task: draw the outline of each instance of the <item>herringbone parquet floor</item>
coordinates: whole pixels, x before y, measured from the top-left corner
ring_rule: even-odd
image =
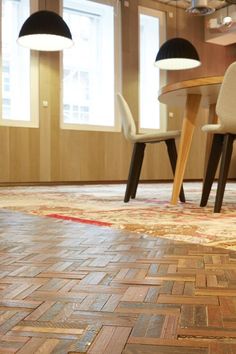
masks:
[[[166,354],[236,354],[236,252],[148,237],[99,227],[6,211],[0,211],[0,353],[37,354],[57,353],[122,354],[147,354],[151,353]]]

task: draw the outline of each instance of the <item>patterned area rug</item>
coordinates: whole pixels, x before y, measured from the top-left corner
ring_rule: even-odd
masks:
[[[212,191],[208,206],[204,208],[198,207],[201,195],[201,183],[185,183],[184,185],[187,202],[184,204],[180,203],[176,206],[170,205],[170,201],[172,184],[140,184],[137,194],[137,198],[127,203],[123,203],[125,185],[95,185],[73,186],[27,187],[0,187],[0,208],[13,210],[31,214],[61,219],[65,222],[79,222],[128,230],[149,235],[211,246],[216,246],[236,250],[236,183],[227,183],[223,205],[221,214],[213,214],[213,208],[215,193],[215,185]]]

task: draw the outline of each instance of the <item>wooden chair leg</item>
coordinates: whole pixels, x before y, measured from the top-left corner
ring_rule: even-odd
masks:
[[[211,148],[208,161],[205,177],[204,179],[202,193],[200,205],[202,207],[207,205],[208,200],[213,182],[215,177],[216,172],[219,162],[222,151],[224,135],[220,134],[214,134]]]
[[[145,150],[146,144],[144,143],[138,143],[138,149],[137,166],[136,173],[134,179],[131,190],[131,198],[134,199],[135,199],[138,185],[141,172],[143,161]]]
[[[220,168],[219,177],[216,196],[214,210],[215,213],[219,213],[221,210],[222,203],[225,189],[226,182],[228,174],[231,159],[233,147],[233,142],[235,138],[235,136],[231,134],[226,134],[224,137],[223,147],[222,152],[221,164]]]
[[[128,202],[130,199],[132,193],[133,196],[133,191],[137,189],[137,187],[141,170],[144,153],[145,145],[145,143],[135,143],[133,149],[130,166],[128,179],[126,189],[124,200],[124,202]]]
[[[175,141],[174,139],[170,139],[165,141],[167,148],[169,158],[173,174],[174,176],[176,167],[177,159],[177,151]],[[185,198],[183,186],[182,184],[179,196],[179,198],[181,202],[185,202]]]

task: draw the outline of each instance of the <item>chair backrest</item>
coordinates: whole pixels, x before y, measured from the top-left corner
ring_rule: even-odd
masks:
[[[132,138],[135,136],[136,132],[136,128],[132,114],[128,105],[126,101],[123,96],[119,93],[117,94],[117,98],[121,115],[121,117],[122,129],[127,140],[132,141]]]
[[[224,76],[223,80],[218,97],[216,107],[216,112],[218,116],[220,123],[225,131],[231,133],[236,133],[236,62],[233,62],[227,69]]]

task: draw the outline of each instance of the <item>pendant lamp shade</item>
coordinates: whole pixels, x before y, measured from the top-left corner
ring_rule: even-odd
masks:
[[[166,41],[160,48],[156,56],[155,65],[161,69],[166,70],[180,70],[191,69],[200,66],[201,64],[198,53],[192,43],[185,39],[176,37]]]
[[[61,16],[56,13],[51,11],[44,10],[33,13],[24,23],[20,31],[18,39],[18,43],[23,46],[34,50],[45,51],[56,51],[68,48],[73,45],[72,36],[69,28]]]

